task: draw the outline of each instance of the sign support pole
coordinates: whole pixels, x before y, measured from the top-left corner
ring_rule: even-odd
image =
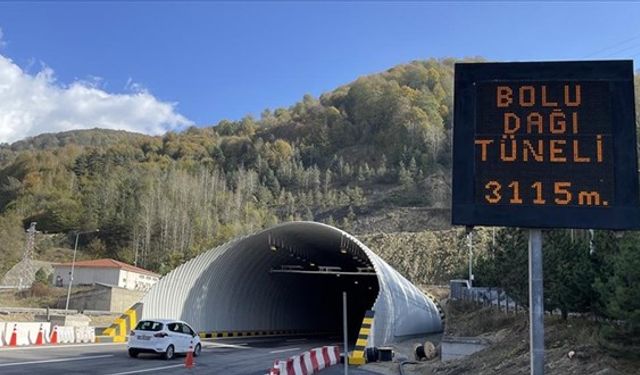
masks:
[[[543,287],[543,265],[542,242],[542,232],[538,229],[530,229],[529,233],[529,309],[530,333],[531,375],[544,375],[544,310]]]
[[[469,262],[468,266],[469,270],[469,287],[470,289],[473,285],[474,276],[473,275],[473,227],[469,227],[471,228],[468,228],[468,242],[469,258]]]

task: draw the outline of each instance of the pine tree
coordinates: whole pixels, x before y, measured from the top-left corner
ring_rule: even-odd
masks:
[[[604,313],[610,318],[620,323],[619,324],[609,325],[602,332],[604,338],[615,344],[618,350],[635,352],[636,355],[640,354],[640,300],[640,258],[640,234],[636,232],[626,234],[622,239],[618,240],[618,250],[615,256],[609,258],[612,273],[607,278],[599,277],[594,286],[599,294]]]
[[[595,303],[595,295],[592,285],[594,281],[594,273],[589,253],[588,241],[581,237],[573,241],[567,230],[555,230],[546,232],[543,251],[545,280],[545,307],[549,312],[557,308],[561,311],[563,319],[567,318],[569,312],[588,312]]]

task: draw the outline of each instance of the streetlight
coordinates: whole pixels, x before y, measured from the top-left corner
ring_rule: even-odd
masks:
[[[70,278],[69,282],[65,308],[65,312],[67,312],[69,307],[69,304],[71,289],[73,281],[74,270],[75,266],[75,262],[78,244],[79,237],[81,234],[85,234],[90,233],[99,232],[99,228],[95,230],[82,232],[76,232],[75,244],[74,249],[73,257],[70,274]]]

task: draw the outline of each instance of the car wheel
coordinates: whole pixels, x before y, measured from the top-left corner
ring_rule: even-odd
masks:
[[[139,353],[137,350],[133,349],[129,349],[128,352],[130,357],[135,358],[137,358]]]
[[[201,345],[199,344],[197,344],[194,349],[193,351],[193,355],[194,357],[198,357],[201,353]]]
[[[170,360],[174,358],[175,352],[174,346],[173,345],[169,345],[166,350],[163,354],[163,358],[166,360]]]

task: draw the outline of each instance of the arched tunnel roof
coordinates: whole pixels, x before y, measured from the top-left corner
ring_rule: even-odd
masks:
[[[339,229],[317,222],[292,222],[278,225],[254,234],[234,240],[200,255],[175,269],[158,282],[143,299],[143,319],[156,318],[174,318],[190,322],[197,331],[247,331],[296,330],[314,332],[341,332],[342,290],[347,291],[351,328],[358,328],[366,310],[375,310],[375,318],[368,344],[381,345],[393,342],[397,337],[437,332],[443,328],[439,307],[427,296],[353,236]]]

